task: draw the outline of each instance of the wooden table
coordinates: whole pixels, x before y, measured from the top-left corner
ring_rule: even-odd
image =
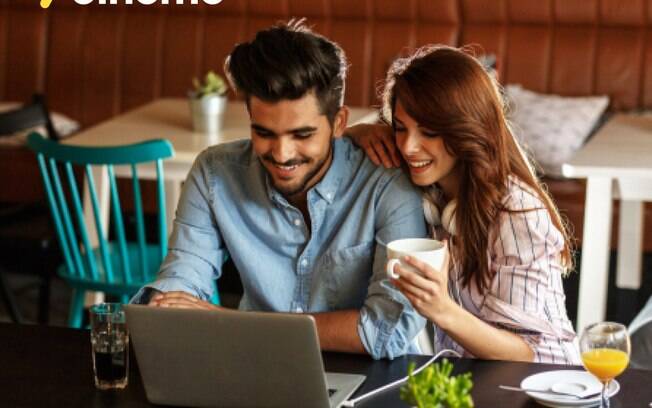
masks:
[[[607,295],[612,212],[612,199],[620,198],[620,211],[617,274],[616,285],[622,288],[639,288],[641,283],[641,269],[644,201],[652,201],[652,114],[616,114],[599,130],[568,164],[563,165],[563,174],[568,177],[587,178],[587,189],[585,209],[577,320],[576,327],[580,330],[588,324],[605,319]]]
[[[108,146],[133,143],[160,138],[169,140],[175,149],[175,156],[165,161],[164,166],[166,198],[166,205],[168,228],[171,228],[180,194],[181,184],[185,179],[197,155],[211,145],[248,138],[250,134],[250,124],[249,117],[245,104],[240,101],[229,101],[225,115],[223,128],[219,134],[211,136],[193,131],[187,98],[169,98],[156,100],[148,104],[110,119],[83,131],[63,143],[90,146]],[[104,221],[108,220],[108,179],[105,171],[98,169],[94,174]],[[377,110],[369,108],[350,107],[349,124],[376,122],[378,117]],[[155,179],[156,175],[154,167],[139,166],[139,177],[143,179]],[[131,177],[128,166],[116,167],[116,175]],[[92,213],[89,209],[86,213],[86,225],[93,226]],[[92,241],[97,243],[95,231],[91,228]],[[90,209],[89,201],[85,201],[85,208]]]
[[[85,330],[10,324],[0,324],[0,342],[2,349],[0,360],[0,406],[16,408],[31,407],[115,407],[126,408],[151,406],[146,399],[136,360],[131,354],[129,386],[121,391],[100,391],[95,389],[93,382],[89,332]],[[472,394],[477,408],[501,408],[539,407],[524,394],[504,391],[497,389],[498,384],[518,385],[523,378],[538,372],[569,367],[549,365],[461,359],[455,361],[455,373],[472,371],[474,386]],[[327,371],[359,373],[367,376],[367,380],[354,395],[360,395],[406,375],[408,361],[426,362],[427,356],[408,356],[389,361],[385,360],[375,361],[368,356],[333,353],[323,353],[324,363]],[[647,407],[652,398],[652,372],[630,369],[618,378],[622,389],[612,400],[612,408]],[[407,406],[400,401],[398,387],[387,390],[355,406],[360,408],[377,407],[391,408]]]

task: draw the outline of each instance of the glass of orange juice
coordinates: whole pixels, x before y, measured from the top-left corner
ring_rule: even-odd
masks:
[[[580,348],[582,360],[584,365],[587,370],[601,381],[603,385],[600,408],[609,408],[609,385],[610,381],[623,372],[628,365],[631,348],[630,339],[626,327],[622,324],[611,322],[601,322],[592,324],[586,327],[583,332],[580,339]]]

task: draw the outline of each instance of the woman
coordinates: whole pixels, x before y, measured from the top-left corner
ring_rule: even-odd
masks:
[[[352,128],[352,137],[377,162],[391,163],[394,142],[414,184],[424,189],[424,212],[436,239],[449,239],[450,266],[439,271],[415,259],[407,258],[406,262],[420,271],[421,276],[397,265],[394,270],[400,277],[393,282],[423,316],[431,320],[436,328],[436,345],[439,349],[452,348],[463,354],[480,358],[570,364],[580,364],[578,352],[573,342],[575,335],[566,312],[562,276],[572,266],[568,237],[555,205],[542,187],[511,133],[504,116],[502,100],[496,82],[476,59],[457,49],[446,47],[430,47],[419,50],[411,57],[395,61],[389,71],[384,93],[383,114],[391,124],[393,136],[365,127]]]

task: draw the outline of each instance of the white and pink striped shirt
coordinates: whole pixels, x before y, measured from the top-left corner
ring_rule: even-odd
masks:
[[[513,176],[509,179],[508,193],[503,201],[504,207],[517,212],[501,212],[497,226],[491,233],[488,251],[489,269],[495,274],[486,293],[480,293],[474,283],[463,288],[458,268],[452,266],[449,277],[449,292],[455,301],[475,316],[492,325],[518,334],[530,345],[535,355],[534,362],[561,364],[581,364],[578,349],[574,341],[576,336],[566,311],[560,259],[564,241],[562,235],[552,222],[549,212],[534,190]],[[455,350],[466,356],[474,357],[435,325],[435,351],[446,348]],[[440,226],[432,229],[436,239],[442,239],[445,233]],[[440,195],[431,190],[428,195],[432,198]]]

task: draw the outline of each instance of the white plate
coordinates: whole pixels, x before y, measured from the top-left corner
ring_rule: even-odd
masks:
[[[556,383],[558,388],[561,384],[567,389],[577,389],[577,391],[585,390],[588,392],[599,392],[602,388],[602,384],[592,375],[586,371],[578,370],[559,370],[544,372],[529,376],[522,381],[520,385],[521,388],[535,389],[549,392]],[[527,392],[528,395],[542,405],[549,407],[590,407],[599,405],[600,401],[600,395],[590,398],[579,400],[572,397],[561,396],[531,392]],[[611,397],[619,391],[620,386],[616,380],[612,380],[609,387],[609,393]]]

